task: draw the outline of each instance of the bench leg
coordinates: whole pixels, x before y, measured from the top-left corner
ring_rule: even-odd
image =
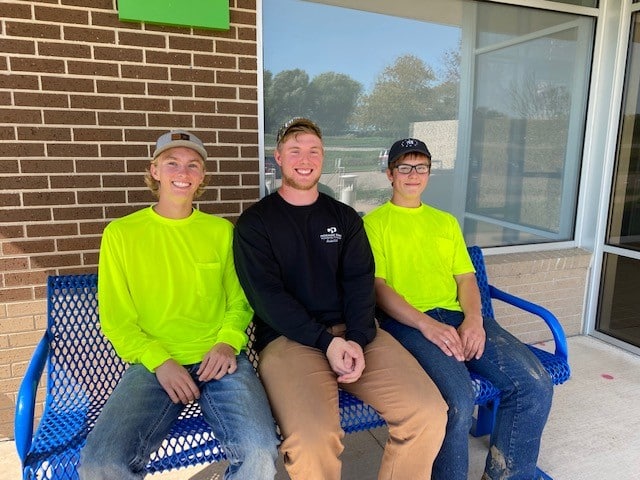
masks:
[[[536,478],[540,478],[544,480],[553,480],[552,478],[539,468],[537,466],[536,471]]]
[[[488,403],[486,406],[478,405],[477,413],[477,417],[473,422],[470,434],[475,437],[480,437],[491,433],[492,432],[496,417],[499,403],[499,399],[497,399]]]

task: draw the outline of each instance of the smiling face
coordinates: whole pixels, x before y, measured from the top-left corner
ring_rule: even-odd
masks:
[[[408,207],[416,207],[420,205],[421,201],[421,195],[428,183],[429,177],[429,173],[418,173],[416,168],[411,168],[410,173],[401,173],[397,167],[403,165],[414,167],[420,165],[426,165],[430,166],[431,162],[427,156],[419,153],[408,153],[395,161],[387,171],[387,176],[392,183],[393,187],[393,191],[392,202],[397,205]]]
[[[153,178],[159,182],[158,196],[161,200],[178,199],[192,201],[199,187],[203,182],[205,177],[204,162],[201,156],[195,151],[186,147],[176,147],[163,152],[150,166],[150,173]]]
[[[314,134],[303,132],[298,132],[287,137],[278,147],[274,153],[274,157],[276,161],[280,166],[282,171],[282,188],[305,191],[315,188],[321,176],[324,152],[322,140]]]

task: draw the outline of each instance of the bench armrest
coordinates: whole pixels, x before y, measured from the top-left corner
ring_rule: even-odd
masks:
[[[33,435],[34,419],[36,396],[38,385],[46,364],[49,352],[49,338],[46,332],[35,349],[24,377],[21,383],[17,398],[14,425],[15,443],[17,451],[23,465],[31,447]]]
[[[539,305],[523,299],[514,295],[510,294],[489,284],[489,290],[491,298],[497,299],[531,313],[536,315],[542,318],[551,330],[555,344],[555,354],[568,362],[568,350],[566,336],[562,326],[554,314],[545,308]]]

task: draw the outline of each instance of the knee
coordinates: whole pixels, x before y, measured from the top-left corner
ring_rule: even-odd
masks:
[[[448,406],[447,419],[447,430],[460,429],[466,433],[470,430],[474,411],[475,401],[475,394],[471,388],[470,392],[463,391],[456,395],[447,396],[446,401]]]
[[[317,426],[314,428],[303,428],[298,431],[292,433],[284,439],[281,448],[284,454],[290,458],[300,460],[306,458],[308,462],[313,458],[321,459],[326,458],[337,458],[342,452],[344,448],[342,442],[345,433],[340,429],[338,430],[323,428]]]

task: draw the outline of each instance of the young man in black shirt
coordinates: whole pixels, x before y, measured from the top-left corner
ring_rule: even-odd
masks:
[[[274,157],[282,171],[282,186],[243,213],[237,222],[234,239],[234,255],[239,279],[255,312],[256,348],[260,353],[259,372],[284,439],[281,446],[287,471],[293,480],[339,480],[341,475],[342,432],[338,409],[338,385],[374,407],[388,423],[389,435],[378,479],[430,479],[433,462],[443,441],[447,407],[438,390],[411,355],[387,333],[377,329],[375,322],[374,261],[361,219],[352,208],[317,191],[322,168],[324,148],[320,129],[308,119],[295,118],[279,129]]]

